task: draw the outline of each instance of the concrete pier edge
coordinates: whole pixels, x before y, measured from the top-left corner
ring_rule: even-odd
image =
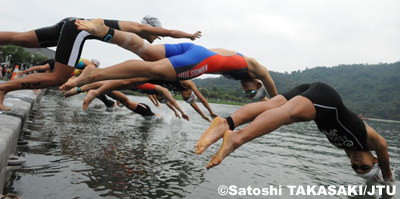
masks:
[[[2,196],[3,189],[5,184],[11,176],[10,171],[21,168],[21,163],[25,163],[25,158],[17,156],[17,144],[27,144],[20,140],[23,138],[23,131],[25,124],[32,123],[31,119],[36,111],[34,106],[41,92],[39,90],[36,95],[32,90],[20,90],[18,91],[14,91],[7,93],[4,101],[4,105],[12,109],[9,111],[0,111],[0,189],[0,196]]]

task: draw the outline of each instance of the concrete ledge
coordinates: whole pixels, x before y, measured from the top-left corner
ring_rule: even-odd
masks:
[[[18,164],[24,161],[22,158],[15,156],[17,153],[17,149],[18,139],[22,137],[22,133],[23,127],[25,123],[30,122],[28,119],[31,111],[33,107],[36,102],[38,96],[31,90],[22,90],[10,92],[5,96],[4,105],[12,109],[9,111],[0,111],[0,194],[1,196],[5,182],[10,179],[6,179],[7,172],[15,168],[21,168],[21,165],[15,165],[16,163]]]
[[[14,133],[15,135],[15,132],[10,129],[6,128],[0,128],[0,179],[1,195],[4,185],[5,179],[8,163],[8,158],[10,154],[10,150],[12,147],[12,138]]]

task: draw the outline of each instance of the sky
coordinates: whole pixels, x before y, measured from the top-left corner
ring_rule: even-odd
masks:
[[[400,60],[400,1],[396,0],[379,1],[375,0],[202,0],[198,1],[188,0],[98,0],[94,1],[74,0],[61,1],[57,0],[0,0],[0,31],[27,31],[55,24],[62,19],[67,17],[100,18],[135,21],[139,23],[145,15],[151,15],[159,18],[164,28],[179,30],[192,33],[198,30],[202,32],[202,37],[193,42],[208,48],[223,48],[236,51],[255,59],[269,70],[279,72],[288,72],[323,66],[330,67],[342,64],[379,63],[392,63]],[[89,59],[95,58],[101,61],[100,67],[107,67],[131,59],[140,59],[138,56],[117,46],[94,40],[88,40],[83,50],[82,57]],[[164,38],[153,43],[155,44],[192,42],[187,39]]]

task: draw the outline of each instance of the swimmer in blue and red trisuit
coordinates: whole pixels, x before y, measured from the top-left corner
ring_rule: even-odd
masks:
[[[80,57],[83,46],[87,39],[95,39],[103,41],[107,41],[111,38],[107,36],[100,38],[94,36],[86,31],[78,30],[74,23],[77,18],[70,17],[62,20],[55,25],[25,32],[0,32],[0,46],[9,45],[16,45],[29,48],[40,48],[57,46],[55,58],[54,73],[37,74],[33,74],[16,80],[3,83],[0,86],[0,110],[10,110],[3,103],[6,93],[14,90],[29,89],[38,89],[62,85],[69,79]],[[128,21],[106,20],[103,22],[114,29],[133,33],[141,38],[145,39],[152,44],[155,39],[165,36],[176,38],[186,38],[194,40],[202,35],[199,31],[192,34],[175,30],[170,30],[162,28],[159,20],[155,17],[147,16],[142,19],[142,24]],[[140,54],[143,49],[143,44],[140,46],[128,46],[136,53]],[[152,60],[157,59],[157,56],[153,56],[150,52],[145,55]]]
[[[330,143],[339,148],[342,148],[350,159],[351,165],[354,171],[361,177],[381,181],[393,180],[390,166],[386,140],[360,118],[346,107],[343,103],[339,94],[330,86],[321,82],[300,85],[287,92],[275,97],[270,100],[256,103],[247,104],[239,109],[229,117],[225,119],[218,117],[214,119],[210,126],[201,137],[196,145],[196,153],[200,154],[210,146],[221,138],[223,138],[223,142],[221,147],[217,153],[213,156],[207,167],[207,170],[220,164],[225,157],[244,144],[256,138],[272,132],[283,125],[291,124],[297,122],[309,121],[314,120],[319,130],[326,136]],[[248,122],[252,123],[237,131],[232,131],[237,127]],[[375,151],[377,156],[375,158],[370,151]],[[379,174],[381,170],[383,179],[379,179]]]
[[[68,90],[74,87],[97,81],[113,79],[125,79],[141,77],[144,82],[137,82],[137,86],[149,80],[164,80],[171,81],[192,79],[203,74],[221,74],[226,77],[239,80],[244,79],[260,79],[271,97],[276,96],[277,92],[273,81],[267,69],[258,63],[255,59],[247,57],[233,51],[222,49],[207,49],[201,46],[190,43],[155,45],[144,45],[145,43],[141,38],[134,34],[116,30],[105,25],[102,19],[97,19],[90,21],[85,21],[77,20],[76,24],[78,29],[85,30],[98,37],[110,37],[110,42],[135,52],[130,46],[135,46],[140,47],[140,52],[139,56],[146,60],[159,60],[151,62],[147,61],[131,60],[109,67],[101,69],[88,68],[84,70],[82,76],[61,86],[60,90]],[[158,59],[148,59],[147,52]],[[89,95],[86,97],[94,97]]]

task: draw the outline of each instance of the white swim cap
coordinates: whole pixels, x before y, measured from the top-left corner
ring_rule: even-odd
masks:
[[[147,15],[142,19],[141,23],[145,25],[149,25],[155,27],[159,27],[161,28],[162,26],[160,20],[158,18],[148,15]]]
[[[267,92],[264,86],[261,86],[257,91],[257,92],[254,97],[250,99],[253,102],[258,102],[264,99],[267,93]]]
[[[381,172],[380,168],[378,163],[375,163],[373,167],[368,173],[364,174],[358,174],[357,172],[357,175],[365,179],[367,179],[377,181],[382,181],[383,178],[380,178]]]
[[[185,101],[190,104],[195,102],[197,99],[197,97],[193,91],[192,90],[190,97]]]
[[[92,59],[91,62],[97,67],[99,67],[100,63],[99,60],[95,59]]]

